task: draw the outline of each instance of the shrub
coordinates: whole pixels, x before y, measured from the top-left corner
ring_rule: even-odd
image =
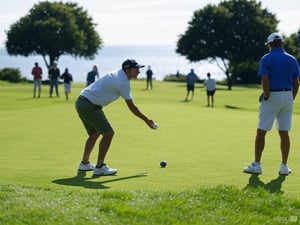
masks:
[[[178,77],[176,74],[175,74],[172,74],[165,76],[163,80],[163,81],[176,82],[184,82],[185,84],[187,77],[188,76],[181,74],[180,73]],[[196,81],[198,82],[196,83],[202,83],[205,81],[200,79]]]
[[[17,68],[5,68],[1,70],[0,71],[0,80],[8,81],[11,82],[16,83],[21,81],[24,79],[22,79],[20,70]]]
[[[164,81],[180,82],[186,82],[186,76],[181,74],[178,76],[175,74],[172,74],[165,76],[163,80]]]

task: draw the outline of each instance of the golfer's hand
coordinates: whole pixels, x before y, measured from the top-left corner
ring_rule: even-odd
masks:
[[[147,122],[146,122],[148,126],[152,129],[156,129],[154,127],[155,124],[153,120],[147,120]]]
[[[259,102],[262,102],[263,100],[266,101],[269,99],[269,95],[267,96],[266,97],[264,93],[262,93],[259,98]]]

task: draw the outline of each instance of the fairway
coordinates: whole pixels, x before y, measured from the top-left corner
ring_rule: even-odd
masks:
[[[298,198],[300,191],[300,140],[298,136],[300,132],[300,97],[296,98],[291,137],[291,151],[289,162],[292,174],[283,178],[278,176],[280,161],[279,139],[275,128],[267,135],[266,146],[262,161],[264,173],[258,177],[252,177],[241,172],[253,159],[253,147],[258,115],[258,97],[260,93],[259,87],[233,87],[233,91],[228,91],[226,86],[218,86],[215,98],[215,108],[207,108],[205,91],[202,84],[197,84],[194,101],[183,102],[186,92],[185,83],[154,82],[154,90],[145,92],[145,81],[132,81],[132,92],[135,102],[144,113],[155,121],[160,127],[156,130],[151,130],[142,121],[131,114],[123,100],[120,99],[103,109],[115,130],[114,139],[106,160],[109,166],[118,169],[118,174],[114,176],[92,178],[92,172],[77,174],[77,168],[82,156],[82,150],[86,137],[86,133],[75,111],[74,102],[85,84],[74,83],[69,101],[65,101],[62,84],[60,88],[60,98],[48,98],[49,87],[44,84],[41,99],[32,99],[32,84],[16,84],[0,83],[0,139],[1,159],[0,157],[1,183],[8,184],[18,184],[50,188],[66,188],[90,191],[100,191],[163,190],[170,191],[222,185],[231,185],[241,190],[248,186],[260,185],[271,192],[282,192],[284,196]],[[165,159],[168,163],[167,168],[160,168],[159,163]],[[91,160],[96,163],[97,149],[92,154]]]

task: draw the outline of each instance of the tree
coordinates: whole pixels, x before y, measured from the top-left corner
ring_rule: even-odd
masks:
[[[209,4],[202,9],[195,11],[187,29],[185,33],[180,35],[177,44],[176,52],[184,56],[192,62],[204,60],[208,60],[216,63],[219,68],[225,73],[227,80],[229,90],[231,91],[233,67],[237,66],[240,64],[248,65],[244,63],[250,61],[249,65],[253,65],[253,61],[259,59],[267,50],[263,46],[267,36],[276,30],[278,22],[275,16],[266,9],[261,9],[261,3],[254,0],[232,0],[222,2],[217,5],[213,5]]]
[[[93,59],[98,50],[102,48],[102,41],[95,29],[95,25],[86,11],[75,3],[49,2],[45,1],[34,5],[28,14],[10,26],[10,30],[6,32],[7,35],[6,48],[9,55],[21,55],[25,56],[34,55],[42,55],[48,69],[54,60],[58,60],[61,55],[69,54],[75,57],[83,57],[89,59]],[[49,61],[45,58],[49,56]]]
[[[297,32],[293,33],[288,37],[284,37],[284,48],[285,48],[287,52],[291,54],[297,58],[299,65],[300,63],[300,28]]]

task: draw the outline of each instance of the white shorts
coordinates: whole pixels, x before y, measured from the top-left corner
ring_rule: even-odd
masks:
[[[66,92],[70,93],[71,91],[71,83],[64,83],[64,88],[65,92]]]
[[[291,128],[292,115],[293,107],[293,96],[292,91],[286,91],[284,92],[270,92],[270,97],[266,100],[262,100],[259,111],[259,121],[258,128],[262,130],[269,131],[271,130],[275,119],[277,120],[277,129],[283,131],[289,131]]]

